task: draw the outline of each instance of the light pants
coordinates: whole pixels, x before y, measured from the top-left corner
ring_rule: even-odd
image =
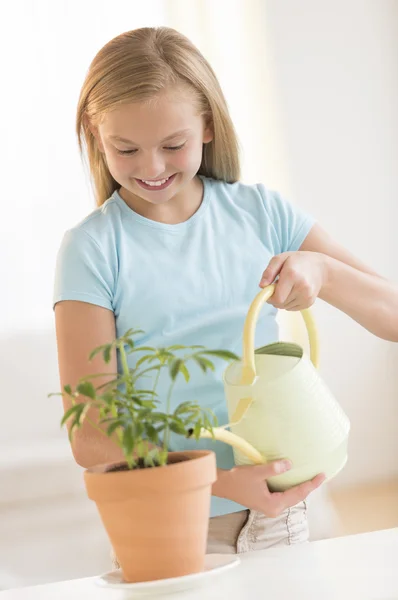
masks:
[[[307,542],[309,538],[307,515],[307,507],[305,501],[286,510],[276,518],[265,517],[262,513],[250,510],[245,510],[217,517],[211,518],[209,527],[207,553],[238,554],[254,550],[258,550]]]

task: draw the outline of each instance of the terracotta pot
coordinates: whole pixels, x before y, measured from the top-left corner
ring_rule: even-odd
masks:
[[[102,521],[121,567],[126,582],[139,582],[181,576],[202,571],[204,567],[210,509],[211,487],[217,476],[215,455],[212,451],[199,451],[173,452],[169,454],[169,465],[152,468],[107,472],[112,465],[103,465],[85,470],[84,477],[88,497],[96,502]]]

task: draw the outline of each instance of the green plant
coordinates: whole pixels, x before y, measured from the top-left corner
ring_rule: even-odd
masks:
[[[94,427],[107,436],[112,436],[116,444],[121,448],[129,469],[158,466],[167,464],[170,432],[188,437],[192,436],[198,440],[202,429],[212,433],[213,427],[217,426],[217,419],[210,409],[203,408],[195,401],[187,401],[178,405],[173,412],[170,412],[171,397],[177,377],[181,374],[188,383],[191,376],[186,363],[195,363],[205,373],[209,370],[214,370],[214,364],[208,357],[215,357],[227,360],[239,359],[234,353],[223,350],[207,350],[202,346],[189,346],[175,345],[165,348],[140,347],[135,345],[133,337],[143,331],[131,329],[111,343],[95,348],[90,355],[90,360],[101,352],[105,363],[109,363],[113,352],[118,352],[120,361],[121,372],[110,375],[113,379],[95,388],[91,380],[105,373],[88,375],[80,379],[74,391],[69,384],[64,386],[64,391],[53,395],[68,396],[72,405],[65,413],[61,422],[61,427],[70,421],[69,437],[71,439],[76,429],[80,427],[85,419]],[[171,380],[166,399],[166,412],[157,409],[160,402],[157,391],[160,374],[163,369],[167,369]],[[141,389],[138,382],[150,372],[156,372],[153,389]],[[133,368],[128,367],[127,355],[136,352],[145,353],[136,362]],[[97,424],[86,415],[91,406],[98,410],[99,418]],[[85,401],[78,401],[78,396],[85,397]],[[99,426],[105,424],[105,429]]]

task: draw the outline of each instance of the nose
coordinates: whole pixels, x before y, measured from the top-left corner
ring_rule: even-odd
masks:
[[[138,170],[141,179],[151,180],[152,179],[156,179],[164,175],[165,171],[165,162],[163,158],[160,154],[156,152],[148,153],[142,156],[141,163]]]

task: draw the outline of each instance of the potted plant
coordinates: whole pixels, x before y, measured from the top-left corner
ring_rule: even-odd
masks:
[[[135,345],[134,337],[143,331],[131,329],[113,342],[94,349],[90,355],[90,359],[101,352],[105,363],[109,362],[113,352],[118,352],[120,373],[112,375],[113,379],[95,388],[93,383],[98,374],[83,376],[74,390],[67,384],[59,395],[67,396],[73,405],[64,414],[60,425],[70,424],[69,434],[70,439],[86,419],[121,448],[125,459],[122,463],[101,465],[85,470],[84,477],[88,497],[95,501],[104,526],[121,567],[125,582],[138,582],[179,576],[201,571],[204,567],[210,505],[211,487],[216,478],[215,453],[205,450],[168,452],[168,444],[171,432],[183,436],[199,438],[204,431],[211,436],[217,423],[214,414],[194,401],[182,402],[172,412],[170,408],[174,384],[179,376],[190,382],[189,364],[194,364],[205,372],[214,368],[212,357],[228,360],[238,359],[234,353],[221,350],[207,350],[202,346],[186,346],[176,345],[166,348],[139,347]],[[162,370],[168,370],[170,384],[165,402],[166,411],[159,410],[158,383]],[[153,389],[147,389],[141,382],[149,372],[156,372]],[[131,369],[128,364],[127,355],[137,352],[143,353]],[[90,407],[96,407],[99,417],[98,422],[94,422],[86,416]]]

